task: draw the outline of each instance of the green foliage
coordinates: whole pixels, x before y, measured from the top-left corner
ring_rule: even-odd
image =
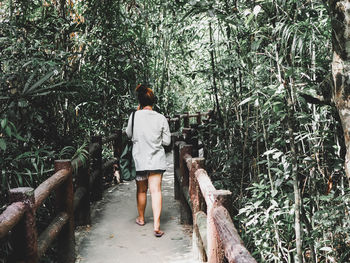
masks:
[[[295,191],[292,180],[295,176],[302,197],[301,212],[303,239],[304,262],[349,262],[348,184],[343,171],[344,148],[343,137],[337,114],[331,104],[330,71],[331,49],[331,32],[327,6],[319,1],[273,0],[246,1],[228,0],[204,1],[97,1],[93,0],[75,1],[63,11],[52,1],[15,1],[0,2],[0,125],[1,207],[5,204],[7,188],[19,186],[36,186],[50,175],[54,158],[76,158],[85,161],[87,155],[85,142],[94,134],[107,134],[124,125],[126,119],[137,104],[134,98],[134,89],[137,83],[146,82],[152,85],[158,98],[156,109],[165,114],[188,111],[215,109],[215,113],[202,127],[200,138],[204,143],[207,156],[206,164],[216,187],[231,190],[235,201],[231,208],[246,243],[257,259],[264,262],[295,262]],[[323,102],[315,105],[309,103],[311,98],[317,102],[321,97]],[[104,158],[111,156],[111,152],[104,148]],[[297,146],[293,153],[291,137]],[[293,135],[288,131],[292,125]],[[296,174],[292,169],[296,163]]]

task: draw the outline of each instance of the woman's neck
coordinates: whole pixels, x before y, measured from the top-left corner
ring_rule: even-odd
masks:
[[[142,110],[152,110],[152,106],[146,106],[142,108],[144,109]]]

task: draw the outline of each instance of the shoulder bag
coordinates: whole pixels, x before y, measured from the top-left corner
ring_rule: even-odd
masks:
[[[134,120],[135,112],[133,112],[132,115],[132,126],[131,139],[129,139],[120,157],[119,166],[120,164],[121,177],[123,180],[128,181],[134,180],[136,177],[136,169],[132,153],[133,142],[132,142],[134,126]]]

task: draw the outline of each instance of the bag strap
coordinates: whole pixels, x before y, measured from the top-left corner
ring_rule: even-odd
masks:
[[[132,134],[131,138],[132,140],[133,136],[134,124],[135,110],[132,114],[132,131],[131,136]]]

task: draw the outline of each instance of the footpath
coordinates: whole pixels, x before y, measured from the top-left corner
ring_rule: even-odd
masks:
[[[165,233],[163,237],[159,238],[154,237],[153,232],[153,219],[151,205],[151,198],[148,192],[146,215],[146,225],[141,227],[134,222],[137,216],[136,201],[136,187],[135,182],[126,182],[106,190],[102,200],[95,205],[92,217],[92,226],[83,229],[77,232],[77,258],[76,263],[196,263],[193,256],[192,247],[191,226],[184,226],[180,224],[180,208],[178,202],[174,200],[174,188],[173,157],[171,153],[167,155],[168,168],[164,175],[162,188],[163,200],[163,208],[161,218],[161,228]]]

